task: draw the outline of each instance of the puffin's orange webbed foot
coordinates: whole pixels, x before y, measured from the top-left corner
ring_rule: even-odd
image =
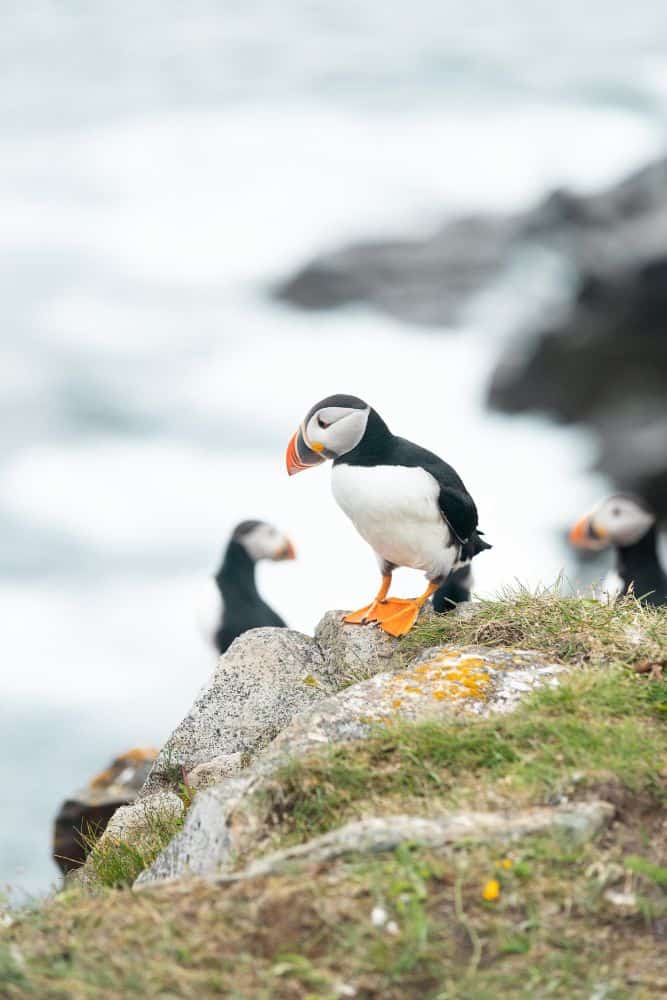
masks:
[[[419,597],[402,602],[403,606],[397,611],[380,619],[380,626],[386,633],[395,637],[399,637],[408,633],[414,625],[424,604],[437,588],[437,583],[430,583],[425,593]]]
[[[422,605],[417,598],[406,603],[404,607],[390,615],[380,621],[380,626],[384,632],[395,637],[399,637],[408,633],[416,622],[420,610]]]
[[[393,615],[409,602],[404,599],[396,598],[388,598],[387,594],[391,583],[391,575],[383,575],[382,584],[378,593],[371,604],[360,609],[343,616],[343,621],[352,624],[365,624],[375,622],[381,622],[386,618]]]
[[[393,616],[408,604],[412,603],[410,599],[394,598],[386,598],[382,600],[375,600],[369,605],[357,611],[349,613],[343,617],[343,621],[347,623],[358,624],[364,624],[376,622],[382,623],[387,618]]]

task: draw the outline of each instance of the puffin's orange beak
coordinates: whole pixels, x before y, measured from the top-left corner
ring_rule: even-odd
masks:
[[[287,539],[285,545],[278,551],[274,557],[274,561],[293,560],[296,558],[296,552],[291,540]]]
[[[605,532],[595,526],[591,515],[586,515],[579,520],[572,528],[568,537],[571,544],[576,547],[589,550],[596,550],[604,548],[607,543],[607,536]]]
[[[286,455],[286,464],[288,473],[290,476],[323,462],[326,460],[326,456],[310,447],[305,442],[301,427],[293,436],[288,445]]]

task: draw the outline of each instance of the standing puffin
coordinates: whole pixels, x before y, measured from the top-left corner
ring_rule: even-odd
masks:
[[[657,606],[667,604],[667,575],[658,561],[656,517],[648,505],[640,498],[627,494],[615,494],[603,500],[590,512],[579,520],[570,531],[569,540],[575,547],[596,551],[612,546],[616,549],[616,568],[619,578],[616,590],[626,594],[631,587],[636,596],[649,604]]]
[[[337,394],[315,403],[288,445],[286,457],[288,474],[292,475],[329,459],[333,460],[332,487],[336,501],[377,555],[382,576],[381,588],[371,604],[344,617],[345,622],[359,624],[376,621],[389,635],[402,636],[411,629],[424,602],[459,568],[488,546],[477,529],[477,509],[454,469],[430,451],[392,434],[385,422],[369,404],[354,396]],[[393,569],[403,566],[423,570],[430,584],[421,596],[410,600],[388,597]]]
[[[238,524],[232,534],[219,569],[214,578],[215,587],[211,588],[213,592],[206,600],[206,610],[202,609],[201,619],[202,629],[219,653],[224,653],[235,638],[250,629],[269,626],[286,628],[286,622],[260,597],[255,580],[255,566],[258,561],[266,559],[276,561],[295,559],[295,550],[290,540],[270,524],[257,520],[247,520]]]

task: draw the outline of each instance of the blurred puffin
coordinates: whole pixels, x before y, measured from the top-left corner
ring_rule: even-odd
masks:
[[[238,524],[232,534],[219,569],[215,576],[211,594],[206,597],[206,609],[202,606],[200,616],[202,629],[220,654],[225,652],[234,639],[249,629],[269,626],[286,628],[286,622],[260,597],[255,580],[255,566],[258,561],[266,559],[274,561],[295,559],[295,550],[290,540],[270,524],[257,520],[247,520]]]
[[[453,610],[456,605],[470,601],[471,597],[471,588],[473,583],[471,570],[469,564],[464,564],[451,572],[447,579],[435,592],[432,597],[433,608],[436,613],[443,614]]]
[[[635,595],[649,604],[659,606],[667,603],[667,575],[658,561],[656,516],[647,504],[639,498],[628,494],[615,494],[603,500],[590,512],[579,520],[570,531],[569,540],[575,547],[591,550],[601,550],[611,546],[616,549],[617,591],[625,594],[631,586]]]
[[[477,508],[454,469],[430,451],[392,434],[381,416],[364,401],[351,395],[334,395],[315,403],[288,445],[286,457],[288,474],[292,475],[329,459],[333,460],[332,487],[335,500],[376,553],[382,576],[381,587],[371,604],[344,617],[344,621],[357,624],[377,621],[386,633],[400,637],[411,629],[423,604],[457,570],[470,561],[474,555],[489,547],[477,529]],[[408,600],[388,597],[393,569],[403,566],[424,571],[429,582],[426,590],[420,597]]]

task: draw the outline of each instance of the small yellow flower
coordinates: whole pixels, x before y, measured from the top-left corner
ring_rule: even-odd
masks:
[[[510,870],[513,865],[513,861],[508,858],[503,858],[500,862],[500,867],[506,870]]]
[[[498,880],[492,879],[485,883],[482,893],[483,898],[487,901],[491,902],[497,900],[500,894],[500,886]]]

